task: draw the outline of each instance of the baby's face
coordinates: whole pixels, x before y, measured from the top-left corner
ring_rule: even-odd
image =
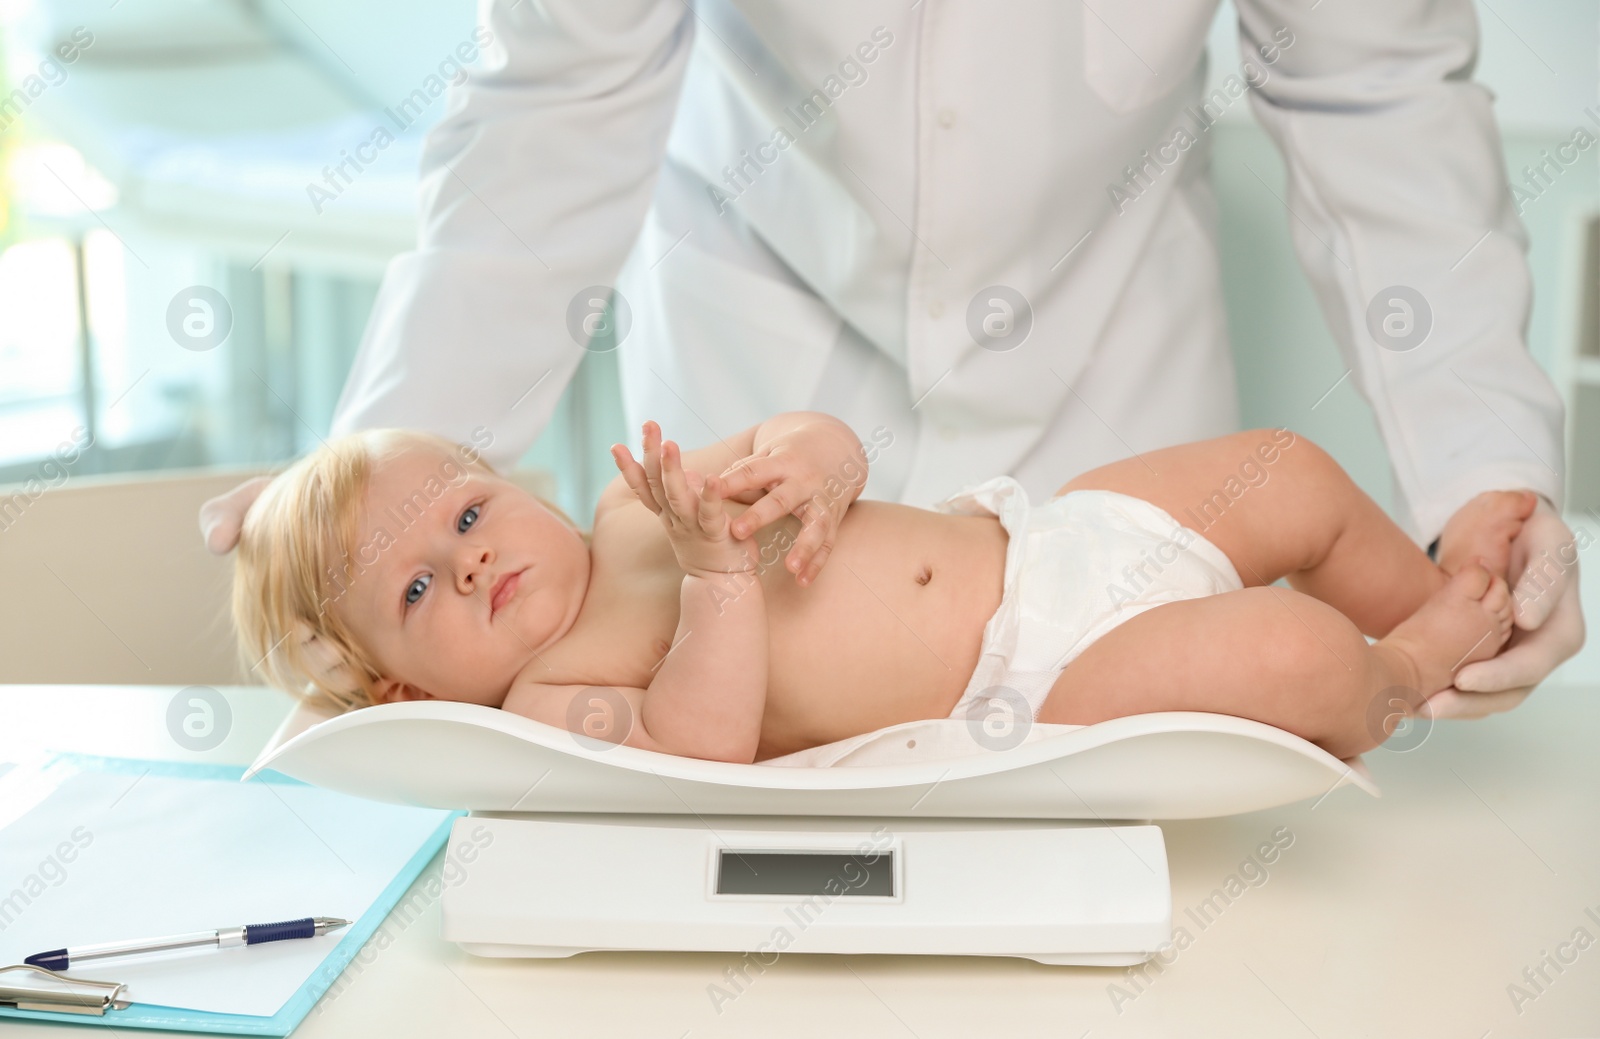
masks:
[[[375,692],[379,701],[432,698],[501,706],[516,675],[571,628],[585,597],[590,573],[590,553],[581,536],[522,489],[500,478],[462,468],[442,455],[411,447],[375,462],[358,525],[353,565],[360,569],[331,606],[369,653],[383,678]]]

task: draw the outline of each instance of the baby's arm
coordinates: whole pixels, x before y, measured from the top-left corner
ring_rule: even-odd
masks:
[[[503,708],[609,741],[681,755],[744,762],[753,762],[759,741],[766,691],[769,645],[764,592],[757,577],[754,541],[732,538],[719,478],[684,472],[677,444],[659,441],[659,432],[647,427],[643,468],[618,444],[613,454],[630,487],[662,520],[683,572],[678,630],[647,690],[520,683],[506,699]]]
[[[615,445],[614,458],[637,497],[660,516],[684,576],[681,586],[679,627],[638,712],[647,735],[673,753],[749,763],[755,759],[765,702],[769,643],[764,591],[757,578],[754,540],[733,538],[718,477],[685,472],[677,443],[659,440],[659,431],[647,427],[644,443],[645,464],[641,467],[622,445]]]
[[[681,585],[679,626],[673,642],[644,698],[640,718],[650,738],[664,744],[673,753],[747,763],[753,762],[759,741],[767,688],[769,637],[764,591],[753,571],[710,575],[686,574]]]
[[[754,573],[708,575],[686,574],[681,584],[679,630],[648,688],[548,685],[518,680],[502,708],[598,739],[671,754],[747,763],[754,761],[764,712],[768,667],[768,629],[763,590]]]

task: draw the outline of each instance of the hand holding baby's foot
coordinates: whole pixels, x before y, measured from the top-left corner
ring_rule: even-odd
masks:
[[[1448,574],[1454,575],[1480,555],[1491,572],[1508,582],[1512,543],[1537,505],[1537,495],[1531,490],[1515,491],[1488,491],[1476,496],[1451,517],[1441,534],[1438,553],[1438,566]]]
[[[1494,656],[1508,640],[1512,629],[1512,599],[1505,579],[1487,569],[1482,558],[1464,563],[1446,585],[1436,592],[1412,615],[1378,643],[1398,651],[1414,665],[1418,693],[1426,697],[1453,684],[1455,672],[1465,664]]]

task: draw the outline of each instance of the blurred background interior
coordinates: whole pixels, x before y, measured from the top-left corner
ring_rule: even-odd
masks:
[[[418,146],[446,105],[441,98],[394,113],[459,42],[470,40],[477,13],[469,2],[338,0],[293,5],[274,0],[0,0],[0,499],[31,478],[50,486],[21,513],[0,513],[0,682],[238,682],[223,606],[229,565],[203,553],[194,517],[198,501],[314,446],[327,428],[388,258],[414,242]],[[1220,204],[1224,278],[1246,426],[1286,424],[1326,445],[1376,500],[1390,502],[1388,462],[1369,410],[1350,383],[1291,249],[1280,156],[1243,105],[1232,105],[1215,131],[1214,178]],[[1521,202],[1535,289],[1528,344],[1568,403],[1568,522],[1600,542],[1600,147],[1586,148]],[[1475,77],[1495,94],[1508,175],[1514,185],[1582,129],[1600,139],[1600,9],[1590,0],[1478,3],[1482,45]],[[634,440],[623,427],[614,352],[589,351],[550,425],[522,462],[569,514],[586,519],[612,470],[607,444]],[[314,207],[306,189],[381,124],[395,135],[348,187]],[[191,308],[169,309],[195,285],[215,289],[221,349],[181,349],[170,323],[206,319]],[[1212,84],[1239,66],[1233,7],[1224,1],[1211,31]],[[1593,639],[1551,682],[1600,682],[1600,654]],[[51,459],[76,436],[93,444],[67,465]],[[44,56],[75,43],[77,59],[51,70]],[[1592,582],[1600,567],[1586,550],[1581,557]],[[33,77],[34,96],[12,92]],[[1307,386],[1335,387],[1320,400]]]

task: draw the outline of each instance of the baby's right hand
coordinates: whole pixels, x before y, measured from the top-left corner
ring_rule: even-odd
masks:
[[[671,441],[659,441],[659,428],[647,422],[644,432],[644,466],[640,465],[622,444],[612,446],[611,454],[623,476],[642,503],[660,517],[682,570],[700,576],[756,571],[757,551],[753,538],[734,539],[721,492],[725,486],[720,478],[683,470],[679,446]]]

